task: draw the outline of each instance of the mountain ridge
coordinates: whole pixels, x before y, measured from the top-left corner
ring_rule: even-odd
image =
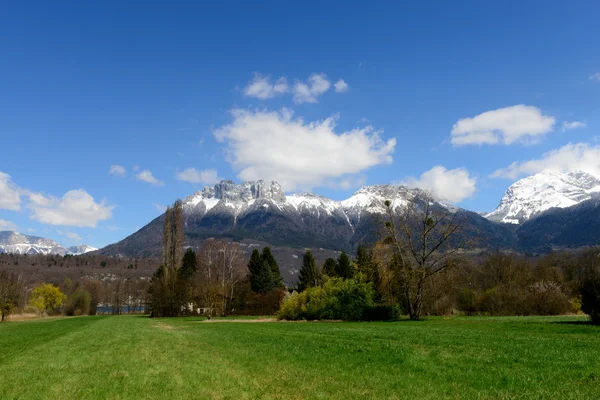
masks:
[[[36,236],[27,235],[13,231],[0,231],[0,252],[7,253],[36,255],[37,254],[46,255],[50,254],[65,255],[78,255],[97,250],[96,248],[86,245],[81,245],[66,247],[59,244],[54,240]]]

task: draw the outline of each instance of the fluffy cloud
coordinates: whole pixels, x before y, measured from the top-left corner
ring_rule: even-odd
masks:
[[[576,121],[571,122],[565,121],[564,121],[562,125],[562,131],[564,132],[567,130],[580,128],[584,128],[587,126],[584,122]]]
[[[586,143],[570,143],[560,148],[544,153],[541,158],[531,160],[523,162],[515,162],[505,168],[499,169],[490,175],[494,178],[504,178],[515,179],[521,176],[530,175],[546,170],[552,170],[562,172],[576,170],[582,170],[600,176],[600,145],[592,146]]]
[[[265,100],[287,92],[289,91],[289,87],[287,81],[284,77],[280,77],[276,82],[272,83],[269,76],[263,76],[257,73],[252,81],[248,84],[244,90],[244,94],[250,97],[254,97]]]
[[[0,231],[16,231],[17,229],[16,225],[15,224],[11,222],[6,220],[0,219]]]
[[[110,219],[112,216],[112,211],[114,207],[106,205],[104,201],[99,203],[95,201],[93,197],[83,189],[67,191],[61,198],[47,197],[41,194],[29,193],[30,200],[29,207],[32,212],[31,218],[45,224],[82,227],[95,227],[99,221]]]
[[[600,81],[600,72],[594,74],[590,76],[589,75],[589,80],[598,81]]]
[[[217,173],[216,169],[198,170],[194,168],[188,168],[180,172],[177,172],[176,176],[178,180],[184,181],[192,183],[211,184],[215,184],[218,180]]]
[[[12,181],[10,176],[6,173],[0,172],[0,209],[5,209],[13,211],[17,211],[20,209],[21,197],[20,199],[19,189]]]
[[[338,94],[339,93],[347,92],[349,87],[347,83],[342,79],[339,79],[334,85],[335,90]]]
[[[111,165],[109,170],[109,174],[121,177],[124,177],[126,174],[126,168],[120,165]]]
[[[396,140],[383,141],[377,132],[370,126],[339,133],[334,132],[337,115],[324,120],[306,123],[300,118],[294,119],[292,111],[285,109],[279,112],[255,111],[237,109],[232,111],[233,121],[229,124],[221,127],[214,132],[215,139],[227,145],[228,160],[239,172],[238,177],[244,180],[273,179],[279,181],[287,190],[306,189],[324,184],[331,181],[357,174],[373,166],[391,163]]]
[[[452,203],[458,203],[467,198],[471,197],[476,192],[476,178],[471,176],[467,170],[463,168],[448,170],[440,164],[422,174],[419,179],[413,178],[409,178],[401,182],[406,186],[419,188],[430,192],[436,198]]]
[[[543,115],[540,109],[532,106],[520,105],[513,106],[485,112],[474,117],[461,119],[454,124],[451,134],[451,143],[456,146],[469,145],[495,144],[500,143],[508,145],[517,142],[536,142],[541,136],[551,132],[556,119],[551,116]]]
[[[150,170],[143,170],[138,173],[135,176],[137,180],[149,183],[155,186],[161,186],[165,183],[155,178]]]
[[[316,103],[319,96],[328,91],[331,85],[325,74],[321,73],[316,74],[312,74],[306,83],[297,81],[292,90],[294,103],[298,104],[307,103]]]

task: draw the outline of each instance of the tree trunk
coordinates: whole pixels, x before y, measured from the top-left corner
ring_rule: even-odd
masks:
[[[410,307],[410,313],[409,315],[411,320],[416,320],[414,321],[420,320],[422,310],[423,290],[423,282],[419,281],[417,285],[417,292],[415,297],[414,302]]]

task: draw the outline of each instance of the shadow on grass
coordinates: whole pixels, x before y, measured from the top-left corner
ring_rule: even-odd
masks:
[[[598,325],[594,325],[591,320],[573,320],[571,321],[554,321],[550,322],[553,324],[557,324],[576,325],[583,325],[596,326]]]

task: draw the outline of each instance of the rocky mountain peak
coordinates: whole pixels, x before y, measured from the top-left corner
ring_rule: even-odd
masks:
[[[285,193],[281,186],[276,181],[266,182],[262,180],[245,182],[238,184],[230,180],[223,180],[213,186],[204,188],[201,192],[196,192],[195,196],[200,196],[205,199],[215,199],[236,202],[247,202],[251,200],[262,199],[270,199],[281,202],[285,202]]]
[[[505,193],[497,209],[485,216],[489,219],[498,222],[519,224],[552,208],[566,208],[590,199],[600,192],[600,178],[583,171],[573,171],[566,173],[551,171],[544,171],[522,179],[510,186]]]

